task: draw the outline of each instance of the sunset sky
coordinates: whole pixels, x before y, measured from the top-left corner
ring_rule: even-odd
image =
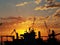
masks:
[[[12,34],[10,33],[14,30],[12,29],[16,29],[19,34],[23,34],[27,29],[28,31],[28,29],[32,24],[34,16],[36,17],[34,18],[36,18],[34,27],[36,31],[39,30],[37,31],[41,31],[42,35],[47,35],[47,31],[45,25],[44,26],[44,21],[46,21],[48,28],[53,29],[54,29],[56,33],[59,33],[60,31],[60,0],[53,0],[53,3],[49,4],[48,5],[49,1],[45,0],[0,0],[0,24],[2,21],[2,25],[0,25],[0,35],[3,34]],[[46,7],[49,6],[48,8]],[[52,6],[51,7],[51,5],[52,5]],[[56,7],[56,5],[57,5],[57,6]],[[27,18],[26,19],[26,17],[27,17]],[[24,27],[24,28],[23,29],[23,27]],[[43,27],[44,27],[44,28],[43,29]],[[7,33],[7,31],[8,31],[8,32]]]
[[[46,0],[0,0],[0,17],[4,17],[15,16],[24,16],[24,17],[33,15],[38,16],[42,15],[43,16],[47,15],[51,15],[55,13],[58,8],[59,10],[60,7],[55,8],[51,9],[51,8],[44,10],[42,9],[41,11],[40,9],[36,10],[35,8],[39,7],[40,6],[45,6],[43,5],[47,4]],[[55,2],[59,2],[60,0],[56,0]]]

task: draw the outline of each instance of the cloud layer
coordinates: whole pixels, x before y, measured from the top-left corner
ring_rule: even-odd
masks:
[[[22,6],[34,3],[38,4],[41,3],[41,0],[35,0],[35,1],[23,2],[15,5],[18,7],[18,6]]]
[[[60,2],[55,2],[55,0],[44,0],[46,1],[46,5],[45,3],[43,7],[43,4],[42,6],[38,6],[33,10],[45,10],[58,8],[60,7]]]
[[[37,4],[41,3],[42,0],[35,0],[36,5]]]
[[[54,14],[53,16],[55,17],[59,17],[60,19],[60,9],[58,9]]]
[[[46,6],[39,6],[34,9],[35,10],[45,10],[52,9],[56,9],[58,7],[52,7],[54,8],[51,7],[47,8]]]
[[[24,3],[16,4],[16,6],[23,6],[28,4],[30,2],[22,2]]]
[[[55,0],[47,0],[46,3],[47,3],[47,7],[60,7],[60,2],[56,2]]]

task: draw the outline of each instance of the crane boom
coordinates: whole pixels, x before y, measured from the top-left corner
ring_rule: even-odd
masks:
[[[33,19],[32,28],[34,28],[34,24],[36,20],[35,16]]]
[[[50,30],[47,25],[45,20],[44,23],[47,30],[47,33],[50,34]]]
[[[16,35],[16,39],[19,39],[18,33],[17,33],[15,29],[14,29],[11,34],[15,33]]]
[[[31,27],[29,27],[29,31],[31,28],[34,29],[34,25],[36,18],[34,16],[33,19]]]
[[[14,29],[11,34],[13,34],[15,32],[16,34],[16,30]]]

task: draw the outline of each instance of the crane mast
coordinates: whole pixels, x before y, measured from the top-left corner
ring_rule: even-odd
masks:
[[[34,29],[34,25],[35,25],[36,18],[34,16],[32,24],[32,29]]]
[[[36,19],[37,18],[33,17],[33,21],[31,26],[29,28],[29,33],[31,29],[34,30],[34,26]]]

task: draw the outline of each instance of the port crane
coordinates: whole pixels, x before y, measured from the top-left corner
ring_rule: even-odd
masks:
[[[15,36],[12,35],[14,33],[14,31],[16,35],[16,39],[19,39],[18,34],[15,29],[14,29],[11,34],[11,35],[3,35],[0,36],[1,40],[1,42],[3,42],[3,38],[6,37],[7,42],[8,40],[8,38],[12,38],[12,42],[15,38]]]
[[[52,34],[50,34],[50,30],[47,25],[46,21],[44,21],[45,26],[47,30],[48,35],[49,39],[51,36],[54,37],[58,35],[60,35],[60,33],[55,34],[54,30],[52,30]],[[46,35],[45,37],[47,37]]]
[[[34,30],[35,20],[36,22],[36,17],[34,15],[32,24],[29,28],[29,33],[31,29]]]
[[[18,34],[15,29],[11,32],[11,36],[14,32],[16,35],[16,39],[20,39],[19,38]]]
[[[50,34],[50,30],[47,25],[45,20],[44,23],[44,24],[47,30],[47,33]]]

